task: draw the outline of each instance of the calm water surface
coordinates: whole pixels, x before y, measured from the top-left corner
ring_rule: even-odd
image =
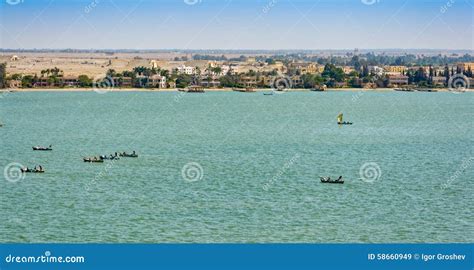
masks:
[[[0,181],[0,242],[452,242],[474,242],[473,222],[474,130],[474,94],[432,93],[367,92],[290,93],[266,96],[260,93],[211,93],[199,94],[134,92],[98,94],[94,92],[60,93],[45,92],[41,93],[10,93],[0,100],[0,119],[4,125],[0,130],[0,169],[14,162],[27,166],[44,165],[45,174],[28,174],[17,182]],[[83,163],[81,157],[136,150],[141,156],[102,164]],[[318,176],[335,177],[344,175],[345,185],[321,184]],[[344,112],[345,120],[355,122],[352,126],[339,127],[335,123],[338,112]],[[33,152],[31,146],[51,144],[55,149],[50,152]],[[191,167],[188,176],[183,179],[182,170]]]

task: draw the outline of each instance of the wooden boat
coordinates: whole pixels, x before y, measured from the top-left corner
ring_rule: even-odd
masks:
[[[343,121],[343,115],[341,112],[337,117],[337,124],[340,125],[351,125],[354,123],[350,122]]]
[[[84,163],[85,162],[96,163],[103,163],[104,161],[103,159],[95,157],[87,157],[83,158]]]
[[[118,160],[121,159],[117,156],[112,155],[106,156],[107,155],[103,155],[99,157],[104,160]]]
[[[135,153],[133,153],[129,154],[124,152],[123,153],[119,153],[119,156],[122,157],[129,157],[136,158],[139,156]]]
[[[393,90],[397,91],[410,92],[414,92],[414,89],[412,88],[396,88]]]
[[[263,93],[263,95],[273,95],[273,92],[269,93]]]
[[[437,92],[437,90],[429,88],[417,88],[414,90],[421,92]]]
[[[34,151],[52,151],[52,147],[51,145],[48,147],[36,146],[32,147]]]
[[[320,177],[320,179],[321,183],[325,183],[338,184],[344,184],[344,179],[343,181],[341,176],[339,179],[333,180],[332,180],[328,177],[329,178]]]
[[[256,92],[255,88],[252,88],[248,87],[246,88],[232,88],[233,91],[242,92],[248,93],[252,92]]]
[[[43,168],[42,170],[36,169],[22,168],[21,171],[23,173],[44,173],[45,171]]]

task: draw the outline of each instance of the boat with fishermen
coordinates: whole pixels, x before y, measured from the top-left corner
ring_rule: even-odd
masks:
[[[268,92],[270,93],[263,93],[263,95],[273,95],[275,93],[272,92]]]
[[[340,177],[338,178],[334,180],[333,180],[329,177],[320,177],[320,179],[321,183],[325,183],[338,184],[343,184],[344,182],[344,180],[342,180],[342,176],[338,176]]]
[[[341,112],[337,117],[337,124],[340,125],[352,125],[353,123],[351,122],[347,122],[343,121],[343,115]]]
[[[105,161],[100,157],[84,157],[83,160],[84,162],[97,163],[102,163]]]
[[[47,146],[49,147],[37,146],[32,147],[34,151],[52,151],[52,145]]]
[[[36,166],[32,169],[27,167],[21,168],[21,172],[24,173],[43,173],[45,172],[44,168],[40,165],[38,167]]]
[[[309,89],[312,91],[319,92],[323,92],[327,90],[327,86],[325,84],[321,86],[314,86],[316,87]]]
[[[118,160],[120,159],[118,154],[116,151],[114,156],[113,154],[107,155],[101,155],[100,158],[104,160]]]
[[[120,157],[126,157],[137,158],[138,156],[134,150],[133,152],[129,154],[129,153],[124,152],[120,153],[119,154]]]
[[[189,93],[205,93],[204,88],[204,87],[197,85],[192,85],[184,89],[178,89],[178,91]]]

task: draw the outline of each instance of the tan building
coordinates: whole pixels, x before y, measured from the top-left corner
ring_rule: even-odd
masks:
[[[389,79],[389,85],[393,86],[408,85],[408,76],[403,75],[399,74],[399,75],[394,74],[392,75],[388,75]]]
[[[458,67],[461,71],[461,72],[465,71],[469,69],[474,72],[474,62],[464,62],[466,63],[461,63],[457,64],[457,69]]]
[[[402,73],[406,71],[407,69],[407,67],[405,66],[386,66],[384,67],[385,71],[390,72],[395,72]]]
[[[257,80],[256,76],[243,76],[241,77],[240,78],[240,84],[241,84],[245,87],[253,88],[257,86]]]

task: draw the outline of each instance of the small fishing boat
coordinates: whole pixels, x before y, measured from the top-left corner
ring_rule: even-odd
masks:
[[[343,121],[343,115],[341,112],[337,117],[337,124],[340,125],[352,125],[353,123],[351,122],[347,122]]]
[[[22,168],[21,171],[23,173],[44,173],[45,171],[45,170],[41,168],[42,169],[35,169],[37,168],[32,169],[25,167],[27,168]]]
[[[344,184],[344,180],[342,180],[342,176],[339,177],[339,178],[335,180],[331,180],[330,177],[324,178],[325,177],[320,177],[320,179],[321,183],[325,183],[340,184]]]
[[[128,157],[137,158],[138,156],[139,155],[135,153],[135,152],[134,150],[131,154],[125,153],[127,152],[119,153],[120,158],[121,157]]]
[[[50,147],[37,146],[31,147],[34,149],[32,150],[39,151],[52,151],[52,145],[48,146]]]
[[[119,155],[115,155],[115,156],[111,154],[112,155],[106,156],[108,155],[104,155],[100,156],[101,159],[106,160],[117,160],[121,159],[117,156]]]
[[[273,95],[273,92],[269,92],[271,93],[263,93],[263,95]]]
[[[97,163],[102,163],[105,161],[99,157],[100,158],[94,157],[86,157],[84,158],[83,159],[84,162]]]

